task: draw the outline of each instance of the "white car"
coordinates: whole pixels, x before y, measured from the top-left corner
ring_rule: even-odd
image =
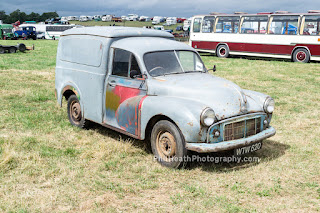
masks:
[[[45,32],[41,31],[38,31],[37,34],[37,39],[45,39]]]

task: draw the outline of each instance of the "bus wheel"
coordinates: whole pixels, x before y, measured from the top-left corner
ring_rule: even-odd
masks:
[[[295,50],[292,57],[294,62],[297,62],[308,63],[310,59],[310,55],[308,51],[306,49],[302,48],[299,48]]]
[[[4,48],[0,46],[0,54],[1,54],[5,53],[5,49]]]
[[[161,120],[155,124],[152,130],[151,135],[151,145],[152,151],[154,155],[158,162],[164,166],[174,168],[182,168],[186,165],[187,161],[186,159],[187,155],[187,150],[185,147],[185,143],[184,138],[177,126],[171,122],[166,120]]]
[[[219,57],[223,58],[227,58],[229,55],[229,50],[227,46],[228,45],[219,45],[216,51],[216,55]]]
[[[55,40],[55,36],[54,37],[53,35],[52,40]]]

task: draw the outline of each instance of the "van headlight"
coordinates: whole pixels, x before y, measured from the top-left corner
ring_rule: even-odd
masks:
[[[270,97],[269,97],[265,100],[264,105],[263,107],[265,112],[270,114],[273,113],[275,107],[275,103],[274,99],[273,99]]]
[[[202,112],[200,118],[201,124],[205,126],[210,126],[214,123],[215,119],[215,112],[210,108],[205,108]]]

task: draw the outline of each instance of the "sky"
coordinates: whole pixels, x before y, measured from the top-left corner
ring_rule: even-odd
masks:
[[[233,13],[237,11],[252,13],[282,10],[293,12],[306,12],[309,10],[320,10],[320,0],[248,0],[244,1],[236,0],[138,0],[134,1],[130,0],[0,0],[0,10],[5,10],[7,14],[8,14],[17,9],[27,13],[36,12],[41,14],[44,12],[52,12],[56,11],[60,16],[100,15],[109,14],[113,14],[117,16],[126,15],[131,13],[153,17],[154,16],[163,16],[167,17],[171,16],[182,17],[190,17],[199,14],[207,14],[211,12]]]

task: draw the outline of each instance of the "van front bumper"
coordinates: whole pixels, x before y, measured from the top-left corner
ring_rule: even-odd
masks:
[[[275,135],[276,131],[273,127],[269,126],[268,128],[261,132],[255,135],[245,138],[235,140],[227,141],[216,143],[186,143],[186,149],[200,153],[218,152],[223,151],[229,150],[249,145],[259,141],[261,141],[274,135]]]

